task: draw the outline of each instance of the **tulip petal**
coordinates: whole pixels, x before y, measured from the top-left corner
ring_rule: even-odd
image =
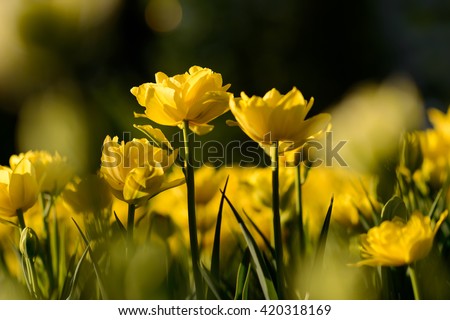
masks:
[[[23,159],[16,167],[12,173],[9,186],[9,191],[11,202],[12,207],[16,209],[21,209],[24,211],[32,207],[37,200],[37,198],[39,191],[34,168],[30,161],[27,159]]]

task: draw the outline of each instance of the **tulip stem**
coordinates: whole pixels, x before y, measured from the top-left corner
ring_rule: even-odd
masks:
[[[300,259],[304,260],[303,259],[305,251],[305,236],[303,222],[303,218],[302,195],[302,190],[301,163],[300,163],[295,167],[296,169],[295,181],[296,195],[296,207],[298,215],[299,231],[299,243]]]
[[[203,294],[203,287],[202,278],[199,267],[200,267],[199,249],[198,245],[197,232],[196,209],[195,204],[195,186],[193,162],[193,153],[192,144],[190,140],[192,135],[189,128],[189,121],[184,119],[183,133],[184,145],[185,143],[184,152],[184,160],[186,180],[187,190],[188,221],[192,264],[196,295],[197,299],[201,299]]]
[[[134,230],[135,211],[136,207],[134,204],[128,204],[128,211],[127,230],[127,250],[128,258],[133,246]]]
[[[408,268],[409,274],[411,281],[412,286],[415,300],[421,300],[417,276],[415,270],[415,269],[411,264]]]
[[[275,249],[275,253],[277,276],[277,280],[278,298],[283,299],[284,282],[283,253],[283,249],[282,238],[280,213],[279,206],[279,175],[278,142],[274,142],[270,149],[271,160],[272,174],[272,198],[273,220],[274,235]]]
[[[16,212],[18,219],[19,226],[21,230],[25,229],[26,226],[23,214],[23,210],[21,209],[17,209]]]

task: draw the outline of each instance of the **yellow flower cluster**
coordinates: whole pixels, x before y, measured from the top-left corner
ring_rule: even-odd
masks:
[[[447,220],[450,140],[450,115],[433,109],[428,113],[434,128],[405,135],[405,143],[396,173],[398,180],[392,191],[399,204],[388,218],[379,215],[388,210],[380,191],[381,181],[370,169],[363,174],[351,168],[325,166],[306,168],[307,162],[299,157],[300,152],[309,152],[307,144],[325,135],[331,128],[331,116],[325,112],[307,118],[314,102],[313,98],[306,100],[296,86],[284,95],[274,88],[261,96],[249,96],[243,91],[238,98],[228,91],[230,84],[223,85],[222,76],[207,68],[192,66],[187,72],[170,77],[162,72],[155,73],[155,83],[145,83],[130,90],[140,105],[145,108],[144,114],[135,114],[161,125],[176,126],[183,130],[185,141],[184,150],[174,148],[162,131],[149,125],[133,125],[147,136],[124,141],[108,136],[104,138],[99,171],[93,175],[77,176],[65,157],[43,151],[31,151],[11,156],[8,166],[0,166],[0,258],[11,274],[19,277],[20,270],[16,252],[27,262],[26,273],[33,273],[34,263],[43,269],[37,273],[38,283],[32,283],[27,275],[23,281],[30,287],[50,285],[48,297],[55,297],[60,291],[61,273],[73,274],[65,258],[81,256],[78,238],[91,250],[88,260],[109,266],[105,277],[120,277],[124,287],[108,289],[116,294],[123,289],[132,297],[139,297],[131,288],[144,291],[148,289],[137,277],[154,261],[152,272],[144,277],[154,290],[164,285],[168,273],[193,269],[193,280],[188,274],[186,283],[195,282],[195,293],[201,298],[203,281],[195,270],[201,266],[212,269],[218,211],[224,199],[222,191],[227,182],[226,195],[245,223],[245,228],[238,223],[234,212],[226,202],[222,208],[220,262],[229,266],[227,273],[244,261],[235,254],[252,245],[249,238],[260,248],[266,261],[278,274],[272,278],[278,298],[288,292],[289,281],[296,278],[282,272],[294,270],[301,259],[315,255],[316,262],[322,260],[323,231],[332,230],[331,240],[347,237],[341,242],[347,245],[361,233],[359,250],[362,259],[356,266],[396,266],[409,265],[428,256],[440,227]],[[206,134],[213,129],[212,121],[230,110],[236,121],[226,121],[229,126],[237,126],[271,156],[271,167],[257,168],[201,166],[195,170],[189,160],[192,155],[189,144],[191,131],[198,135]],[[370,103],[378,102],[383,92],[387,92],[393,105],[401,100],[398,93],[384,90],[367,90]],[[334,199],[329,226],[324,222],[331,199]],[[12,238],[18,244],[16,250],[3,250]],[[437,220],[421,212],[442,212]],[[365,100],[364,95],[356,95],[355,101]],[[190,264],[185,261],[190,250],[192,260]],[[55,254],[60,261],[52,262],[51,254]],[[43,293],[33,290],[32,294],[36,297]],[[266,283],[265,296],[271,287]],[[110,283],[105,286],[97,291],[107,290]],[[241,234],[248,229],[251,236]],[[388,137],[397,137],[396,130]],[[442,232],[448,235],[447,228],[441,228]],[[409,101],[415,108],[417,100]],[[405,219],[398,218],[405,212]]]

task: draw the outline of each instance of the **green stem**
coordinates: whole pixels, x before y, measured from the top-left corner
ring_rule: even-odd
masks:
[[[272,178],[272,198],[273,220],[274,235],[277,276],[277,281],[278,297],[283,300],[284,283],[283,250],[282,238],[281,223],[279,205],[279,175],[278,142],[274,142],[270,149],[271,156]]]
[[[134,232],[134,228],[135,212],[136,206],[133,204],[128,204],[128,211],[127,230],[127,254],[129,258],[130,256],[130,251],[132,250],[133,246]]]
[[[301,169],[301,163],[300,163],[295,167],[296,169],[295,181],[296,195],[296,210],[298,214],[299,237],[299,244],[300,258],[302,261],[305,253],[305,237],[303,221],[303,217],[302,196],[302,192]]]
[[[45,257],[43,257],[44,262],[49,282],[48,295],[50,297],[52,292],[55,287],[55,279],[53,269],[52,247],[51,234],[48,220],[51,208],[53,204],[53,198],[50,194],[45,195],[44,192],[41,197],[43,212],[43,220],[45,236],[45,240],[44,244],[45,248]],[[58,264],[56,262],[56,267]]]
[[[409,273],[413,290],[415,300],[421,300],[420,292],[418,282],[417,276],[414,268],[411,264],[408,268]]]
[[[25,257],[27,270],[28,270],[28,274],[31,285],[32,293],[35,299],[40,299],[41,297],[37,283],[37,277],[36,270],[34,265],[34,261],[32,259]]]
[[[25,229],[26,226],[23,214],[23,210],[21,209],[17,209],[16,212],[18,219],[19,226],[21,230]]]
[[[190,239],[191,255],[195,287],[197,298],[200,299],[203,297],[203,286],[202,279],[199,267],[200,260],[197,233],[196,209],[195,204],[195,187],[193,161],[193,151],[191,139],[192,134],[189,128],[189,121],[185,119],[183,129],[183,136],[185,147],[184,146],[185,155],[184,156],[187,191],[188,221]]]

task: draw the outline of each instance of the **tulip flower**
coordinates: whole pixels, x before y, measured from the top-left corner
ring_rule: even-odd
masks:
[[[17,215],[18,210],[21,214],[30,208],[36,203],[39,192],[38,184],[36,180],[36,175],[34,167],[29,160],[23,159],[12,169],[8,167],[0,167],[0,214],[9,217]]]
[[[176,151],[169,155],[166,151],[151,145],[147,139],[134,139],[126,143],[123,141],[119,144],[117,136],[111,139],[108,135],[104,140],[102,158],[101,156],[102,163],[100,171],[103,175],[109,185],[114,196],[121,200],[130,204],[139,205],[166,189],[180,185],[184,183],[184,179],[179,179],[172,181],[167,181],[165,173],[172,165],[176,155]]]
[[[364,260],[357,263],[358,266],[366,265],[371,266],[396,266],[407,265],[424,258],[428,255],[432,247],[434,238],[440,226],[447,217],[448,212],[446,211],[441,214],[439,219],[432,228],[430,217],[424,216],[419,212],[414,212],[406,223],[402,219],[396,218],[392,221],[383,221],[380,226],[372,227],[367,234],[362,235],[361,242],[361,255]]]
[[[35,169],[37,181],[41,192],[49,192],[56,195],[60,193],[71,179],[74,177],[74,170],[65,157],[62,157],[59,153],[55,152],[53,155],[45,151],[30,151],[17,155],[10,156],[10,165],[13,170],[24,158],[29,160]]]
[[[137,99],[138,103],[146,109],[144,116],[157,123],[163,125],[184,127],[184,121],[188,121],[190,129],[195,133],[201,135],[210,132],[214,126],[207,124],[212,120],[229,110],[229,93],[226,92],[231,85],[222,86],[222,75],[214,72],[210,69],[197,66],[193,66],[186,73],[168,77],[164,72],[159,72],[155,74],[156,83],[145,83],[137,87],[132,87],[131,92]]]
[[[228,125],[237,125],[253,140],[259,143],[262,148],[268,153],[270,148],[274,142],[278,142],[278,151],[280,155],[289,150],[293,150],[304,145],[305,143],[324,131],[329,124],[331,118],[329,114],[320,114],[305,120],[307,114],[313,105],[314,99],[306,101],[300,91],[295,87],[285,95],[281,95],[279,91],[273,89],[268,92],[262,97],[255,96],[249,97],[242,91],[241,98],[230,98],[230,108],[237,121],[228,121]]]

